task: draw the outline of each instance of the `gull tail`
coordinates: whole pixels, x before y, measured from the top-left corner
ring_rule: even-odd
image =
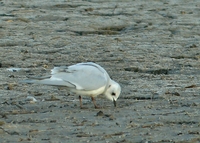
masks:
[[[29,78],[18,82],[21,83],[25,83],[34,84],[32,83],[39,84],[50,84],[51,82],[51,78],[50,80],[51,76],[43,76],[41,77],[27,77]]]
[[[38,80],[28,79],[24,80],[18,82],[20,83],[26,83],[31,84],[39,82]]]
[[[26,79],[18,82],[20,83],[27,84],[25,83],[32,84],[42,84],[46,85],[59,86],[75,87],[74,85],[66,81],[64,81],[60,79],[57,79],[53,78],[55,79],[49,78],[52,76],[47,76],[43,77],[31,77],[30,79]]]
[[[21,83],[25,83],[34,84],[32,83],[39,84],[44,84],[49,82],[45,80],[49,80],[50,83],[50,80],[51,76],[44,76],[42,77],[27,77],[30,79],[23,80],[18,82]],[[47,82],[43,82],[43,80],[45,81]]]

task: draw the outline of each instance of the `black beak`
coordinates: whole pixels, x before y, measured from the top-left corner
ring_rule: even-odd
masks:
[[[114,107],[116,107],[116,102],[113,98]]]

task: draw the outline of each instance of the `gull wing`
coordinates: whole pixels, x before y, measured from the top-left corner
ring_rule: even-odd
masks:
[[[58,86],[65,86],[69,88],[74,88],[78,90],[86,90],[86,91],[98,89],[102,87],[107,85],[109,81],[109,78],[107,73],[103,68],[96,64],[92,63],[82,63],[74,65],[68,67],[64,66],[60,67],[55,67],[55,68],[51,70],[51,76],[47,76],[38,78],[38,77],[33,78],[22,81],[20,82],[25,83],[31,83],[42,84]]]
[[[81,90],[94,90],[107,85],[108,81],[107,73],[105,73],[105,70],[101,70],[101,67],[97,66],[99,65],[88,63],[80,63],[82,64],[78,64],[67,67],[61,67],[59,68],[57,67],[52,70],[52,75],[50,79],[60,80],[63,82],[69,83],[74,86],[75,86],[76,89]],[[68,86],[67,84],[66,86]]]

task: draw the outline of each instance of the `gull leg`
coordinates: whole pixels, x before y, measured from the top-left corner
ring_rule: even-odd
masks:
[[[80,108],[81,109],[88,109],[86,107],[82,107],[82,97],[79,95]]]
[[[96,105],[96,103],[95,98],[93,97],[91,97],[92,100],[95,107],[95,109],[99,109],[101,108]]]
[[[81,110],[82,108],[82,97],[79,95],[80,108]]]

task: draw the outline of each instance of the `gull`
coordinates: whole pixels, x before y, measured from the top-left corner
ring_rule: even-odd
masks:
[[[74,65],[68,66],[54,67],[51,71],[51,75],[46,76],[42,77],[32,77],[32,78],[21,81],[21,83],[29,83],[40,84],[56,86],[60,87],[64,87],[69,91],[76,94],[77,95],[79,95],[80,108],[83,109],[82,104],[82,95],[91,97],[91,99],[93,103],[95,108],[99,108],[96,104],[95,99],[98,95],[102,95],[113,102],[115,107],[116,107],[116,102],[121,92],[121,88],[119,84],[110,78],[110,77],[104,68],[97,64],[92,62],[87,62],[85,63],[79,63]]]

